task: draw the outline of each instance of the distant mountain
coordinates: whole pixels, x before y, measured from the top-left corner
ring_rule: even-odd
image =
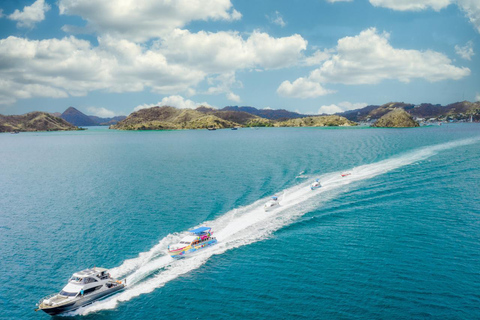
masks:
[[[400,108],[404,110],[412,116],[418,119],[431,119],[443,121],[444,120],[467,120],[471,118],[476,121],[480,121],[480,102],[475,102],[461,101],[444,106],[437,104],[435,105],[427,103],[423,103],[419,105],[410,104],[401,102],[391,102],[380,106],[370,105],[364,108],[337,113],[337,115],[343,116],[350,120],[358,122],[361,121],[368,121],[380,119],[384,115],[396,108]]]
[[[228,106],[218,111],[240,111],[245,112],[264,118],[272,120],[284,120],[288,119],[308,117],[308,115],[299,114],[299,113],[286,110],[282,109],[275,109],[277,110],[269,109],[258,109],[253,107],[247,106],[237,107],[239,106]]]
[[[107,126],[115,124],[122,120],[126,118],[126,116],[118,116],[110,118],[103,118],[95,116],[90,116],[83,113],[77,109],[73,107],[69,107],[69,108],[65,110],[63,114],[60,115],[60,117],[73,124],[77,126]]]
[[[169,130],[180,129],[225,128],[235,127],[237,123],[222,119],[212,114],[204,113],[190,109],[179,109],[168,106],[157,107],[144,109],[131,113],[127,118],[119,122],[115,125],[109,127],[113,129],[128,130]]]
[[[79,128],[69,123],[63,119],[44,112],[31,112],[23,115],[16,115],[6,116],[0,115],[0,132],[12,132],[17,131],[21,132],[40,131],[56,131],[79,130]]]
[[[414,127],[418,127],[419,123],[413,119],[413,117],[402,108],[395,108],[378,119],[371,127],[382,127],[397,128]]]
[[[201,106],[194,110],[201,112],[205,114],[210,114],[215,116],[224,120],[230,121],[243,126],[254,127],[260,127],[273,126],[273,121],[252,114],[247,112],[242,111],[224,110],[226,108],[219,110],[203,106]]]
[[[64,111],[61,116],[61,118],[76,126],[94,126],[99,124],[95,122],[95,121],[88,116],[73,107],[70,107]]]
[[[97,125],[104,126],[109,126],[117,123],[120,121],[125,119],[127,117],[125,116],[117,116],[109,118],[103,118],[95,116],[89,116]]]
[[[315,127],[336,126],[355,126],[358,124],[349,120],[344,117],[336,115],[327,115],[325,116],[313,116],[302,118],[291,119],[275,123],[275,127]]]

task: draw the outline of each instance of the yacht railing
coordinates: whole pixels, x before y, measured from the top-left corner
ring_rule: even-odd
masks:
[[[51,294],[40,299],[36,305],[39,306],[43,303],[44,300],[47,300],[53,297],[58,295],[58,293],[54,293],[52,294]]]

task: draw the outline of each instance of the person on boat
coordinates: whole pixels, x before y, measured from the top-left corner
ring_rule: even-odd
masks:
[[[80,291],[81,296],[83,297],[84,296],[84,292],[83,287]]]

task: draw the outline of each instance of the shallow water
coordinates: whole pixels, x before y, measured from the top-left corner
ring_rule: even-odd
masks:
[[[450,124],[445,126],[410,129],[314,128],[276,128],[205,131],[171,131],[123,132],[94,127],[82,132],[0,134],[0,183],[0,271],[0,297],[1,317],[8,319],[49,319],[47,314],[32,312],[40,297],[60,290],[72,272],[96,265],[112,268],[112,275],[128,279],[129,289],[108,299],[79,310],[69,315],[79,319],[146,319],[239,318],[334,318],[459,319],[480,317],[480,259],[479,255],[480,193],[478,186],[480,179],[480,126],[476,124]],[[164,253],[168,245],[183,236],[186,230],[199,225],[212,226],[220,243],[183,260],[174,261]],[[267,213],[261,207],[273,193],[281,198],[281,208]],[[313,192],[307,187],[317,177],[324,187]],[[339,174],[346,171],[353,173],[343,179]]]

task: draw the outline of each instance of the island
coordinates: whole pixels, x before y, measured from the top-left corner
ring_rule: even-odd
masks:
[[[69,123],[65,120],[48,113],[35,111],[37,112],[32,112],[22,115],[8,115],[10,116],[0,115],[0,132],[24,132],[47,131],[59,131],[84,130]]]
[[[196,109],[179,109],[169,106],[157,106],[146,109],[142,109],[131,114],[125,119],[110,127],[111,129],[128,130],[164,130],[187,129],[202,129],[213,128],[217,129],[243,127],[312,127],[335,126],[354,126],[358,124],[338,115],[322,116],[305,116],[298,118],[283,120],[268,119],[242,111],[231,110],[218,110],[203,106]]]
[[[379,127],[400,128],[415,127],[419,127],[419,123],[413,119],[413,117],[402,108],[395,108],[391,111],[390,111],[378,119],[371,127]]]

